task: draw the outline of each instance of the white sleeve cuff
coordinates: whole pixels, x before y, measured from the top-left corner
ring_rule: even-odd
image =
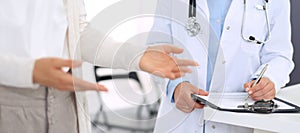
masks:
[[[0,84],[8,86],[10,86],[22,88],[34,88],[36,89],[40,86],[38,85],[33,83],[33,72],[35,61],[34,59],[17,57],[13,56],[0,56],[0,61],[2,62],[2,66],[0,69]]]

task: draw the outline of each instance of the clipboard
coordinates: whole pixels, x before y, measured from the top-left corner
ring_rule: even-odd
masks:
[[[272,100],[264,100],[256,101],[251,105],[250,103],[250,105],[246,103],[242,105],[239,105],[233,108],[231,108],[221,107],[212,102],[208,100],[208,96],[202,96],[194,94],[191,94],[191,97],[195,102],[209,106],[211,108],[215,109],[215,110],[232,112],[241,113],[260,113],[264,114],[275,113],[300,113],[300,107],[292,103],[286,101],[282,99],[276,97]],[[277,102],[281,104],[278,106]],[[282,106],[286,108],[281,108]]]

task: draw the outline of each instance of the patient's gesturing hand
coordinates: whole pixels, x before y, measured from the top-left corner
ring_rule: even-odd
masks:
[[[81,91],[86,90],[107,91],[107,89],[105,86],[95,83],[91,83],[78,78],[76,78],[69,73],[64,72],[61,68],[66,67],[73,68],[81,66],[82,63],[78,61],[67,60],[58,58],[40,58],[42,59],[37,59],[35,62],[33,73],[33,82],[37,84],[43,85],[48,87],[52,87],[59,90],[68,91],[75,91],[75,89]]]
[[[170,45],[156,45],[148,48],[145,52],[141,59],[139,64],[141,69],[142,70],[147,72],[164,78],[175,79],[179,77],[183,76],[187,73],[188,73],[192,72],[190,68],[187,67],[190,66],[198,66],[197,62],[191,60],[179,59],[176,58],[169,55],[170,54],[174,53],[175,54],[179,54],[183,52],[183,49]]]
[[[177,110],[178,109],[186,113],[188,113],[192,112],[195,108],[199,108],[199,109],[203,108],[204,105],[197,103],[191,98],[191,94],[195,94],[207,96],[208,94],[209,93],[201,89],[199,89],[191,84],[187,82],[183,82],[176,86],[174,93],[174,97]]]

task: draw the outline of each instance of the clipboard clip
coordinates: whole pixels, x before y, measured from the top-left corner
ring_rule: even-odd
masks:
[[[251,105],[250,106],[247,102],[243,105],[240,105],[236,108],[240,108],[244,109],[257,113],[271,113],[275,111],[276,109],[277,111],[278,105],[272,100],[260,100],[255,102]]]

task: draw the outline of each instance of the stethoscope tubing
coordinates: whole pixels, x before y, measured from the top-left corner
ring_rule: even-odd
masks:
[[[196,0],[189,0],[189,17],[196,17]]]
[[[256,42],[258,44],[265,44],[270,41],[271,36],[270,25],[268,11],[268,0],[264,0],[265,2],[263,9],[265,13],[265,15],[267,26],[268,34],[265,40],[264,41],[256,40],[258,39],[254,36],[249,36],[249,38],[246,38],[244,35],[245,24],[247,13],[246,15],[247,9],[247,0],[244,0],[244,9],[242,22],[241,35],[244,40],[248,42]]]

